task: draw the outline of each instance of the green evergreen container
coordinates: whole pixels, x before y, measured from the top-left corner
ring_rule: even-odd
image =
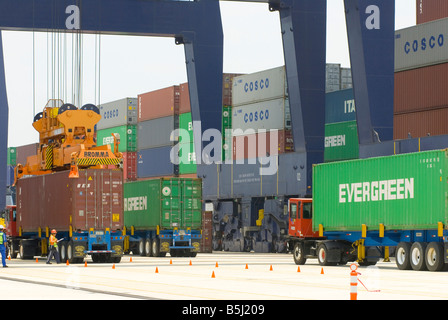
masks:
[[[193,141],[193,135],[192,116],[190,112],[188,113],[184,113],[179,115],[179,128],[187,131],[189,135],[189,142],[186,142],[182,140],[182,136],[179,137],[179,143],[192,143]]]
[[[7,159],[7,165],[10,166],[15,166],[17,165],[16,156],[17,152],[16,147],[10,147],[8,148]]]
[[[113,152],[114,152],[114,149],[112,133],[117,133],[120,135],[120,139],[119,152],[137,152],[137,129],[136,125],[125,125],[123,126],[109,128],[97,131],[97,145],[100,146],[110,144]]]
[[[194,143],[186,144],[182,144],[182,143],[178,146],[180,147],[179,156],[179,173],[180,175],[197,173],[196,155],[194,151]]]
[[[355,159],[359,158],[359,144],[357,128],[357,121],[348,121],[346,122],[340,122],[325,125],[325,141],[324,158],[325,162]]]
[[[337,162],[315,165],[313,169],[313,229],[317,232],[321,223],[326,231],[360,231],[364,223],[368,230],[378,230],[381,223],[387,230],[414,230],[437,229],[438,222],[442,222],[446,227],[448,218],[448,157],[447,150],[438,150],[366,159]]]
[[[202,221],[202,179],[180,178],[161,178],[157,179],[124,183],[124,225],[129,229],[132,225],[137,230],[154,230],[158,227],[162,230],[177,228],[180,229],[201,229]]]

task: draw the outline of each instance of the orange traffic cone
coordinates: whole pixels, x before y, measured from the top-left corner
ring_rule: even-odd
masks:
[[[132,257],[130,257],[130,262],[132,262]]]
[[[35,262],[38,263],[38,259],[37,257]]]
[[[215,274],[213,270],[212,273],[211,278],[215,278]]]
[[[85,261],[84,267],[87,267],[87,261]]]
[[[273,268],[271,264],[270,267],[270,271],[273,271]]]
[[[8,260],[11,260],[11,256],[8,256]]]
[[[170,265],[174,264],[173,263],[171,258],[170,261]]]
[[[68,267],[69,263],[69,260],[66,260],[66,264]]]
[[[159,273],[158,268],[159,267],[156,267],[155,272],[155,273]]]
[[[321,274],[324,274],[324,269],[322,267],[321,272]]]
[[[112,269],[115,269],[115,264],[113,264]]]
[[[218,267],[218,263],[217,261],[215,267]]]
[[[245,269],[248,269],[248,264],[246,264]]]
[[[298,266],[297,272],[302,272],[300,270],[300,266]]]
[[[189,265],[191,266],[192,265],[192,261],[190,259]]]

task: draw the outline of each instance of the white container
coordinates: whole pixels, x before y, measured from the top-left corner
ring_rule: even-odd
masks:
[[[288,99],[280,98],[278,99],[270,100],[232,108],[232,124],[233,136],[237,136],[257,133],[258,131],[263,129],[268,130],[274,129],[281,130],[285,130],[285,124],[289,119],[289,112],[285,113],[285,109],[289,108],[289,104]]]
[[[138,98],[125,98],[119,100],[103,104],[99,106],[101,118],[97,125],[97,130],[100,130],[115,127],[126,125],[130,125],[137,124],[138,118]]]
[[[395,31],[395,72],[418,68],[443,63],[448,62],[448,18],[422,24],[412,27]]]
[[[232,98],[233,106],[239,106],[272,99],[283,98],[287,95],[286,74],[284,66],[263,71],[246,75],[235,77],[233,81]]]

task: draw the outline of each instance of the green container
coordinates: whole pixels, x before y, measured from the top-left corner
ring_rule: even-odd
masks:
[[[230,132],[226,132],[226,129],[232,129],[232,107],[230,106],[223,106],[222,123],[222,160],[224,161],[228,160],[232,160],[232,140],[233,140]]]
[[[197,172],[196,155],[194,151],[194,143],[184,144],[180,143],[182,144],[179,144],[179,162],[180,160],[179,167],[179,174],[192,174]]]
[[[359,158],[359,145],[357,129],[357,121],[349,121],[347,122],[343,122],[328,124],[325,125],[325,138],[324,161],[327,162],[344,160],[355,159]]]
[[[120,135],[120,139],[119,152],[133,152],[137,151],[137,129],[136,125],[126,125],[122,126],[116,127],[100,130],[97,131],[97,146],[107,145],[107,144],[111,145],[112,151],[114,151],[114,147],[113,143],[114,141],[112,133],[117,133]]]
[[[230,106],[223,106],[222,121],[222,127],[223,129],[228,128],[232,128],[232,107]]]
[[[193,134],[192,117],[191,113],[184,113],[179,115],[179,128],[187,131],[189,135],[189,143],[192,143],[193,141]],[[179,136],[179,143],[188,143],[183,141],[182,136]]]
[[[17,152],[16,147],[10,147],[8,148],[7,161],[7,165],[10,166],[15,166],[17,165],[16,156]]]
[[[378,230],[381,223],[387,230],[410,230],[437,229],[438,222],[447,223],[448,211],[446,199],[448,190],[448,155],[446,150],[438,150],[359,160],[355,160],[315,165],[313,169],[313,202],[314,206],[313,223],[313,229],[317,231],[321,223],[326,231],[360,231],[364,223],[368,230]]]
[[[162,178],[156,179],[125,183],[124,186],[124,224],[128,229],[132,226],[137,230],[156,230],[158,226],[160,230],[164,230],[176,228],[183,229],[189,228],[194,229],[201,229],[202,221],[202,179],[178,178]]]

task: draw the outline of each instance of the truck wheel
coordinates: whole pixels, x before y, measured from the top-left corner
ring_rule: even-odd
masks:
[[[60,258],[60,262],[62,263],[66,263],[67,259],[67,255],[66,242],[61,242],[59,246],[58,247]]]
[[[303,248],[303,243],[299,242],[296,242],[293,249],[293,255],[294,261],[296,265],[303,265],[305,264],[307,259],[306,259]]]
[[[152,245],[151,238],[150,240],[149,238],[145,240],[145,248],[146,256],[148,257],[153,256],[152,251]]]
[[[138,254],[141,256],[145,256],[145,243],[143,239],[140,239],[138,245]]]
[[[321,266],[331,266],[336,265],[336,263],[328,262],[328,250],[325,244],[326,243],[321,243],[318,248],[317,253],[318,261]]]
[[[427,245],[426,243],[415,242],[411,247],[410,252],[410,261],[412,269],[418,271],[423,271],[427,270],[425,255],[425,253]]]
[[[17,252],[16,243],[13,241],[11,241],[10,246],[10,255],[11,259],[13,259],[17,258]]]
[[[410,259],[411,246],[409,243],[405,242],[399,242],[396,248],[396,252],[395,257],[396,255],[396,263],[397,267],[401,270],[408,270],[412,269]]]
[[[152,253],[154,257],[159,257],[160,255],[160,243],[159,238],[158,240],[157,238],[152,241]]]
[[[426,248],[425,255],[426,264],[429,271],[441,271],[444,267],[444,249],[441,243],[434,242],[430,242]]]

